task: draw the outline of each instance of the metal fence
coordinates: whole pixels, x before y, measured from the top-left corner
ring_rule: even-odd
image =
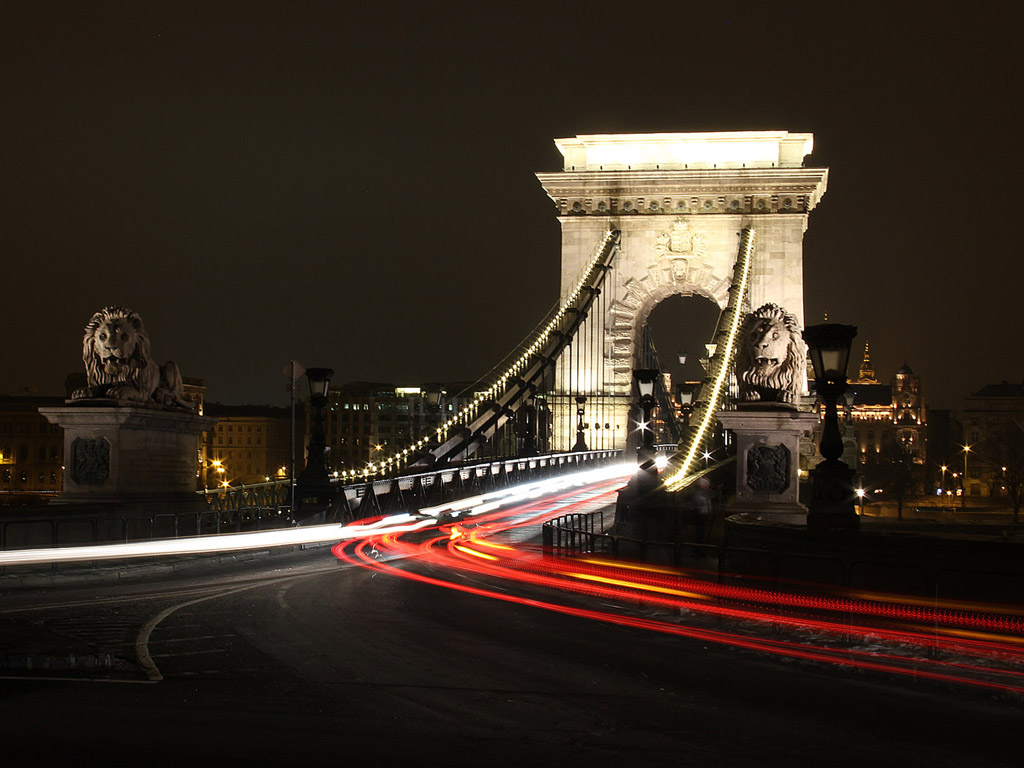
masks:
[[[550,553],[558,555],[602,554],[618,559],[690,569],[692,575],[724,582],[758,583],[770,589],[792,584],[809,591],[872,593],[884,592],[943,600],[965,600],[1024,606],[1024,546],[991,541],[982,549],[976,542],[944,540],[935,552],[930,548],[902,549],[890,534],[880,537],[867,536],[845,549],[832,547],[823,552],[800,551],[778,546],[737,546],[727,534],[716,543],[646,540],[614,533],[614,511],[604,509],[593,513],[564,515],[543,525],[543,544]]]
[[[145,505],[95,505],[88,508],[50,505],[6,509],[7,514],[0,520],[0,550],[73,546],[258,531],[295,525],[288,503],[290,489],[287,483],[267,483],[212,492],[200,492],[196,503],[177,510],[161,504],[157,511],[145,512]],[[427,472],[352,485],[337,483],[326,522],[341,522],[430,506],[500,488],[599,465],[620,458],[621,451],[606,450],[481,461]]]

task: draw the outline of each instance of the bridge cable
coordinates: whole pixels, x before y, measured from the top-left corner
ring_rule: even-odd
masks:
[[[473,454],[503,426],[523,402],[539,388],[565,348],[574,340],[620,243],[620,231],[612,230],[605,234],[572,291],[527,347],[485,390],[476,392],[473,399],[437,429],[434,445],[428,437],[366,469],[349,471],[346,476],[366,478],[372,475],[391,475],[408,468],[458,461]]]
[[[715,413],[719,410],[725,388],[732,373],[735,354],[736,336],[748,299],[749,278],[754,239],[754,228],[747,227],[742,230],[738,255],[734,267],[727,305],[720,318],[715,337],[716,347],[709,364],[710,388],[706,384],[702,389],[689,423],[698,422],[690,437],[690,443],[685,451],[675,454],[670,461],[670,466],[677,467],[663,483],[668,492],[682,490],[697,478],[689,473],[696,454],[713,426]]]

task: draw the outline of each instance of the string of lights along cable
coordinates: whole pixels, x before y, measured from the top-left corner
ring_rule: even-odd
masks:
[[[734,269],[727,306],[720,319],[716,342],[724,335],[724,344],[717,342],[709,373],[711,386],[707,388],[707,395],[702,394],[696,414],[697,426],[676,470],[663,482],[668,491],[677,491],[687,486],[696,476],[690,473],[693,462],[711,429],[727,383],[732,371],[735,354],[735,342],[747,293],[755,233],[752,227],[742,229],[740,246]]]
[[[609,230],[604,235],[571,292],[532,339],[523,344],[524,350],[483,389],[446,421],[437,427],[435,435],[423,437],[407,447],[381,458],[361,469],[346,470],[339,475],[341,480],[365,480],[372,477],[391,474],[404,468],[427,449],[443,455],[447,442],[459,439],[459,435],[479,421],[487,419],[487,409],[498,411],[518,404],[511,401],[523,395],[529,384],[535,383],[577,333],[587,309],[599,292],[598,288],[616,252],[620,237],[619,230]]]

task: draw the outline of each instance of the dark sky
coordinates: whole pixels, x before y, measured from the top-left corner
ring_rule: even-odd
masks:
[[[870,344],[877,371],[886,379],[905,361],[921,375],[933,406],[956,407],[958,398],[992,381],[1023,379],[1020,247],[1017,236],[1021,155],[1016,119],[1020,66],[1015,22],[975,2],[946,17],[940,4],[899,5],[858,3],[824,15],[811,3],[549,3],[536,12],[498,3],[180,3],[24,3],[35,10],[6,13],[2,36],[2,307],[9,328],[0,392],[26,387],[57,394],[67,373],[80,370],[80,330],[94,310],[119,303],[139,311],[152,338],[154,359],[177,361],[185,375],[204,378],[210,401],[287,403],[281,368],[291,359],[335,368],[337,382],[366,379],[405,383],[478,378],[525,336],[557,299],[560,227],[534,173],[562,168],[553,139],[579,134],[774,129],[815,133],[815,151],[806,162],[830,168],[829,190],[811,217],[804,250],[806,319],[854,323]]]

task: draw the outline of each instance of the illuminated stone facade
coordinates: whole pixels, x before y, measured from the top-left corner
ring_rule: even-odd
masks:
[[[39,407],[64,405],[64,398],[41,396],[1,396],[0,401],[0,505],[21,496],[55,496],[63,488],[63,431],[58,425],[52,424],[38,411]]]
[[[204,488],[215,488],[226,482],[234,485],[259,483],[288,477],[291,458],[291,414],[289,408],[253,405],[238,406],[210,403],[205,406],[206,414],[217,419],[216,426],[204,435],[205,445],[204,465],[200,477]],[[296,456],[297,472],[302,469],[301,421],[296,428]]]
[[[850,382],[846,395],[846,403],[840,414],[840,422],[844,435],[845,454],[843,460],[863,473],[866,465],[880,456],[887,456],[889,448],[900,446],[909,454],[915,464],[924,465],[927,460],[927,409],[920,377],[905,363],[887,384],[879,381],[871,364],[869,346],[866,342],[862,362],[856,379]],[[815,436],[815,443],[820,439],[820,425]]]
[[[537,174],[544,189],[554,202],[562,229],[561,298],[566,299],[605,232],[613,228],[622,231],[621,247],[602,290],[609,314],[594,331],[604,349],[598,361],[584,366],[559,364],[553,394],[555,448],[568,448],[575,439],[575,416],[566,418],[576,395],[587,395],[585,423],[610,427],[605,433],[591,428],[586,435],[589,447],[625,447],[633,370],[638,366],[642,329],[655,305],[672,295],[702,296],[724,309],[743,227],[753,227],[756,233],[750,287],[751,307],[773,302],[794,314],[803,326],[803,237],[810,213],[826,191],[828,169],[802,166],[813,145],[812,134],[765,131],[720,133],[593,135],[555,140],[564,158],[563,171]]]

